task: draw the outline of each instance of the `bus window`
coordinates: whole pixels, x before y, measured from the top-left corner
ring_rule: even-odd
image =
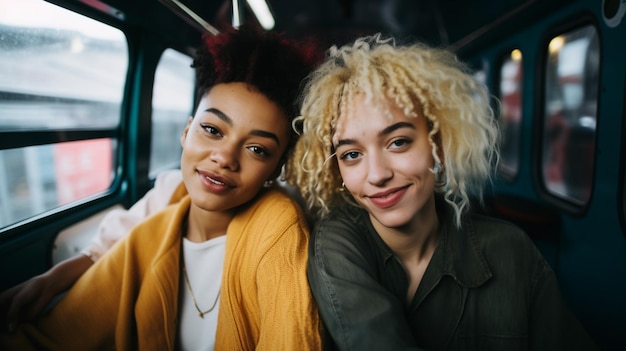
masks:
[[[106,191],[112,183],[117,143],[115,137],[120,121],[120,113],[128,61],[128,49],[124,34],[119,30],[42,0],[0,0],[0,132],[13,136],[0,144],[0,228],[7,226],[52,209]]]
[[[522,54],[519,48],[511,51],[507,58],[504,59],[500,68],[499,92],[501,132],[502,133],[499,172],[507,178],[513,178],[517,175],[519,167],[520,138],[522,111]]]
[[[487,85],[487,81],[486,74],[487,76],[486,69],[487,71],[486,64],[481,67],[474,70],[473,76],[475,80],[484,85]]]
[[[592,26],[587,26],[555,37],[549,42],[546,66],[545,86],[542,163],[543,184],[549,193],[578,205],[585,205],[590,199],[593,180],[596,128],[599,73],[599,44],[596,29]]]
[[[188,118],[192,115],[195,82],[194,71],[191,67],[192,57],[168,48],[163,54],[157,67],[154,84],[152,106],[152,129],[151,146],[150,177],[154,179],[160,171],[179,167],[181,148],[179,140]]]

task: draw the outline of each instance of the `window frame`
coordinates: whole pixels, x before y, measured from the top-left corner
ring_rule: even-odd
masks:
[[[599,129],[597,125],[601,122],[600,113],[601,99],[600,88],[602,84],[602,33],[593,17],[587,13],[579,13],[577,16],[552,27],[542,35],[542,39],[538,43],[536,68],[537,74],[535,93],[534,115],[538,117],[534,120],[533,134],[534,132],[533,143],[535,147],[533,151],[533,176],[540,198],[572,215],[579,217],[584,215],[590,207],[593,201],[595,190],[597,163],[597,156],[593,160],[589,199],[584,203],[575,202],[558,195],[548,189],[544,180],[543,169],[544,134],[544,130],[546,119],[546,84],[547,64],[549,56],[549,44],[555,37],[579,30],[587,26],[593,27],[598,37],[600,64],[598,75],[598,90],[596,106],[596,136],[594,140],[594,151],[597,151],[598,142],[597,133]]]
[[[136,62],[138,55],[137,45],[138,41],[124,23],[115,17],[110,17],[85,4],[72,4],[56,1],[40,0],[51,4],[119,30],[125,38],[127,50],[127,64],[120,104],[120,119],[118,125],[110,128],[102,127],[72,129],[68,128],[33,130],[0,130],[0,150],[23,148],[34,146],[51,145],[68,142],[109,138],[118,146],[114,152],[112,168],[113,178],[108,189],[102,192],[84,197],[71,203],[57,206],[43,211],[0,228],[0,243],[18,238],[22,241],[29,242],[34,242],[45,233],[36,234],[46,227],[45,235],[55,234],[60,230],[65,227],[105,209],[117,203],[130,204],[127,200],[128,190],[127,182],[123,176],[123,164],[128,163],[128,147],[125,135],[129,132],[132,121],[128,118],[130,109],[129,102],[133,87],[131,78],[136,71]]]
[[[151,137],[150,147],[149,168],[149,178],[155,180],[158,173],[176,167],[180,167],[180,152],[182,152],[182,147],[179,142],[179,134],[175,140],[177,149],[180,151],[177,160],[158,166],[152,164],[155,160],[153,153],[155,149],[154,141]],[[154,136],[155,132],[155,104],[154,100],[155,96],[154,91],[156,89],[157,77],[161,61],[168,51],[176,52],[177,54],[187,56],[190,60],[191,65],[193,62],[193,55],[187,52],[168,47],[164,49],[160,56],[154,71],[154,79],[152,88],[151,113],[151,136]],[[190,65],[192,83],[190,92],[188,110],[184,112],[181,111],[180,120],[177,127],[180,131],[180,134],[184,130],[188,117],[193,116],[196,103],[196,91],[195,72]]]
[[[502,166],[502,155],[497,168],[497,173],[499,178],[508,183],[515,183],[522,171],[522,153],[523,127],[526,122],[525,119],[526,112],[524,110],[525,100],[524,91],[526,82],[524,78],[525,55],[521,46],[507,46],[497,54],[496,66],[493,83],[494,85],[494,90],[497,95],[498,103],[494,108],[499,124],[503,118],[502,111],[502,68],[507,61],[514,50],[520,51],[522,55],[519,65],[522,72],[521,83],[519,88],[520,102],[520,116],[517,134],[518,139],[516,156],[517,158],[517,167],[513,172],[507,167]],[[500,143],[500,153],[501,151],[502,143]]]

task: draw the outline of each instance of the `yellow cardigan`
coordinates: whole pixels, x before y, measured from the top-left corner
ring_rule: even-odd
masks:
[[[176,346],[181,239],[180,231],[182,220],[189,210],[190,200],[186,195],[181,201],[156,214],[137,226],[84,274],[50,313],[33,325],[22,325],[14,337],[0,337],[0,349],[98,350],[102,349],[133,350],[173,350]],[[307,246],[309,235],[301,209],[280,190],[270,190],[241,211],[231,222],[227,231],[226,250],[215,349],[219,351],[246,350],[322,350],[322,345],[318,312],[309,288],[306,274]]]

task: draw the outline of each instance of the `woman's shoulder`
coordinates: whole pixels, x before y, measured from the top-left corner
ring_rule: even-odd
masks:
[[[533,241],[524,230],[515,224],[499,218],[495,217],[478,214],[472,214],[469,219],[464,223],[466,234],[474,239],[477,246],[486,256],[507,258],[515,260],[520,260],[527,259],[533,261],[541,256]]]
[[[246,228],[256,228],[255,230],[265,233],[272,232],[281,232],[287,230],[288,228],[301,227],[307,228],[306,218],[303,211],[297,202],[288,194],[283,190],[279,188],[271,188],[264,190],[253,200],[240,210],[233,220],[230,227],[236,230],[240,231]]]
[[[343,206],[335,207],[325,216],[316,221],[316,228],[342,227],[351,228],[362,228],[368,217],[367,212],[362,208],[349,204],[344,204]]]
[[[336,222],[355,223],[361,223],[364,218],[369,218],[368,212],[363,208],[352,203],[345,203],[338,206],[333,207],[327,215],[323,217],[322,221],[328,223]]]
[[[184,197],[181,201],[174,205],[168,207],[152,215],[135,225],[127,235],[119,240],[109,251],[119,253],[119,250],[124,250],[142,262],[150,262],[156,260],[171,249],[178,250],[181,235],[180,229],[183,221],[189,209],[190,201],[189,197]],[[119,248],[121,246],[125,247],[123,249]]]
[[[525,241],[530,240],[527,234],[520,227],[513,223],[496,217],[480,214],[471,214],[466,222],[465,220],[464,225],[468,227],[475,232],[480,234],[480,238],[484,240],[494,238],[494,239],[519,240]]]
[[[265,214],[269,212],[273,215],[280,216],[293,216],[298,214],[301,210],[300,206],[294,198],[283,189],[281,188],[272,188],[263,190],[244,210],[243,213],[250,212],[261,213]]]
[[[176,203],[169,206],[148,216],[133,227],[130,233],[132,235],[139,235],[134,232],[151,232],[150,236],[154,237],[157,235],[162,235],[167,232],[178,224],[181,223],[184,217],[187,213],[191,202],[189,196],[185,196]]]
[[[373,235],[368,235],[372,229],[368,215],[364,209],[348,204],[335,208],[328,214],[324,217],[317,220],[313,228],[311,236],[312,245],[318,248],[330,248],[362,246],[371,246],[373,239]]]

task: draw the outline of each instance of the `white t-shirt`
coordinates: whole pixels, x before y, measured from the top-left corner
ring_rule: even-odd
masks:
[[[184,350],[214,350],[218,315],[219,297],[224,261],[226,234],[204,242],[196,243],[183,238],[183,259],[190,285],[196,300],[199,309],[204,312],[214,307],[201,318],[199,312],[194,303],[190,289],[181,268],[179,287],[179,317],[180,321],[177,342],[177,349]]]

